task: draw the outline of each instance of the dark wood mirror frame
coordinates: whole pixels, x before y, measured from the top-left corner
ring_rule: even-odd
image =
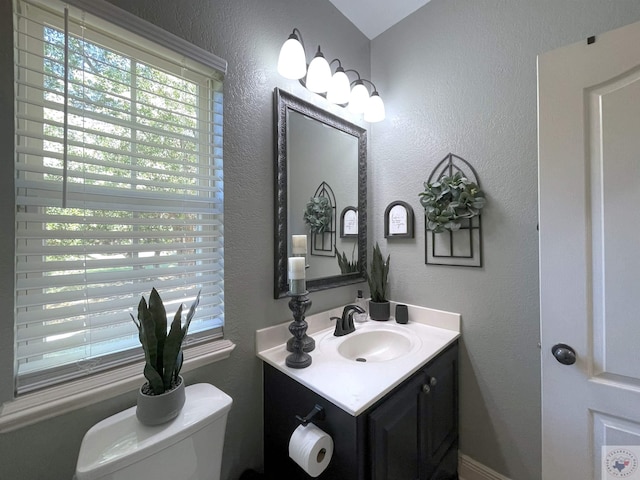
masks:
[[[357,138],[358,142],[358,240],[358,258],[360,269],[356,272],[336,275],[307,280],[307,290],[311,292],[362,282],[366,279],[365,273],[367,254],[367,130],[324,110],[285,91],[276,88],[274,91],[275,159],[274,245],[274,298],[281,298],[287,296],[288,288],[287,270],[288,250],[288,213],[287,208],[288,192],[287,169],[287,124],[289,111],[295,111]]]

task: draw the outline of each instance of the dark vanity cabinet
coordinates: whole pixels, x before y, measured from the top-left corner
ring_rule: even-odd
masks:
[[[295,415],[306,416],[316,404],[323,407],[325,414],[324,420],[313,420],[317,426],[332,436],[334,443],[334,455],[328,467],[317,479],[328,480],[439,480],[457,479],[458,409],[458,347],[456,342],[358,417],[352,416],[268,364],[264,365],[265,472],[268,479],[307,479],[311,478],[288,457],[288,442],[290,436],[299,423]]]
[[[458,435],[457,412],[457,346],[453,345],[393,392],[368,414],[368,444],[372,480],[426,479],[446,479],[457,478],[457,441]]]

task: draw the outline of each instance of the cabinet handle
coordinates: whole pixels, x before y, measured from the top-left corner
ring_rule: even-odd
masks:
[[[431,388],[428,384],[424,384],[422,387],[422,392],[426,394],[429,394],[431,390]]]
[[[435,386],[437,383],[437,379],[435,377],[431,377],[430,380],[430,384],[431,386]]]

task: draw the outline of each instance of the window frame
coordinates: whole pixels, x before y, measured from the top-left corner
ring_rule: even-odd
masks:
[[[144,362],[140,361],[69,382],[47,387],[41,390],[15,397],[1,405],[0,414],[0,433],[13,430],[99,401],[125,393],[145,382],[142,373]],[[225,74],[227,65],[226,61],[146,21],[103,0],[66,0],[66,4],[81,9],[103,21],[132,32],[144,38],[143,44],[149,49],[159,45],[183,56],[185,62],[195,62],[215,69]],[[232,341],[222,338],[189,347],[182,370],[187,372],[207,364],[229,357],[235,346]]]

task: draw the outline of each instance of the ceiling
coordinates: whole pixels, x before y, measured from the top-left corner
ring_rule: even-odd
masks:
[[[430,1],[431,0],[330,0],[352,23],[370,39],[373,39],[386,30]]]

